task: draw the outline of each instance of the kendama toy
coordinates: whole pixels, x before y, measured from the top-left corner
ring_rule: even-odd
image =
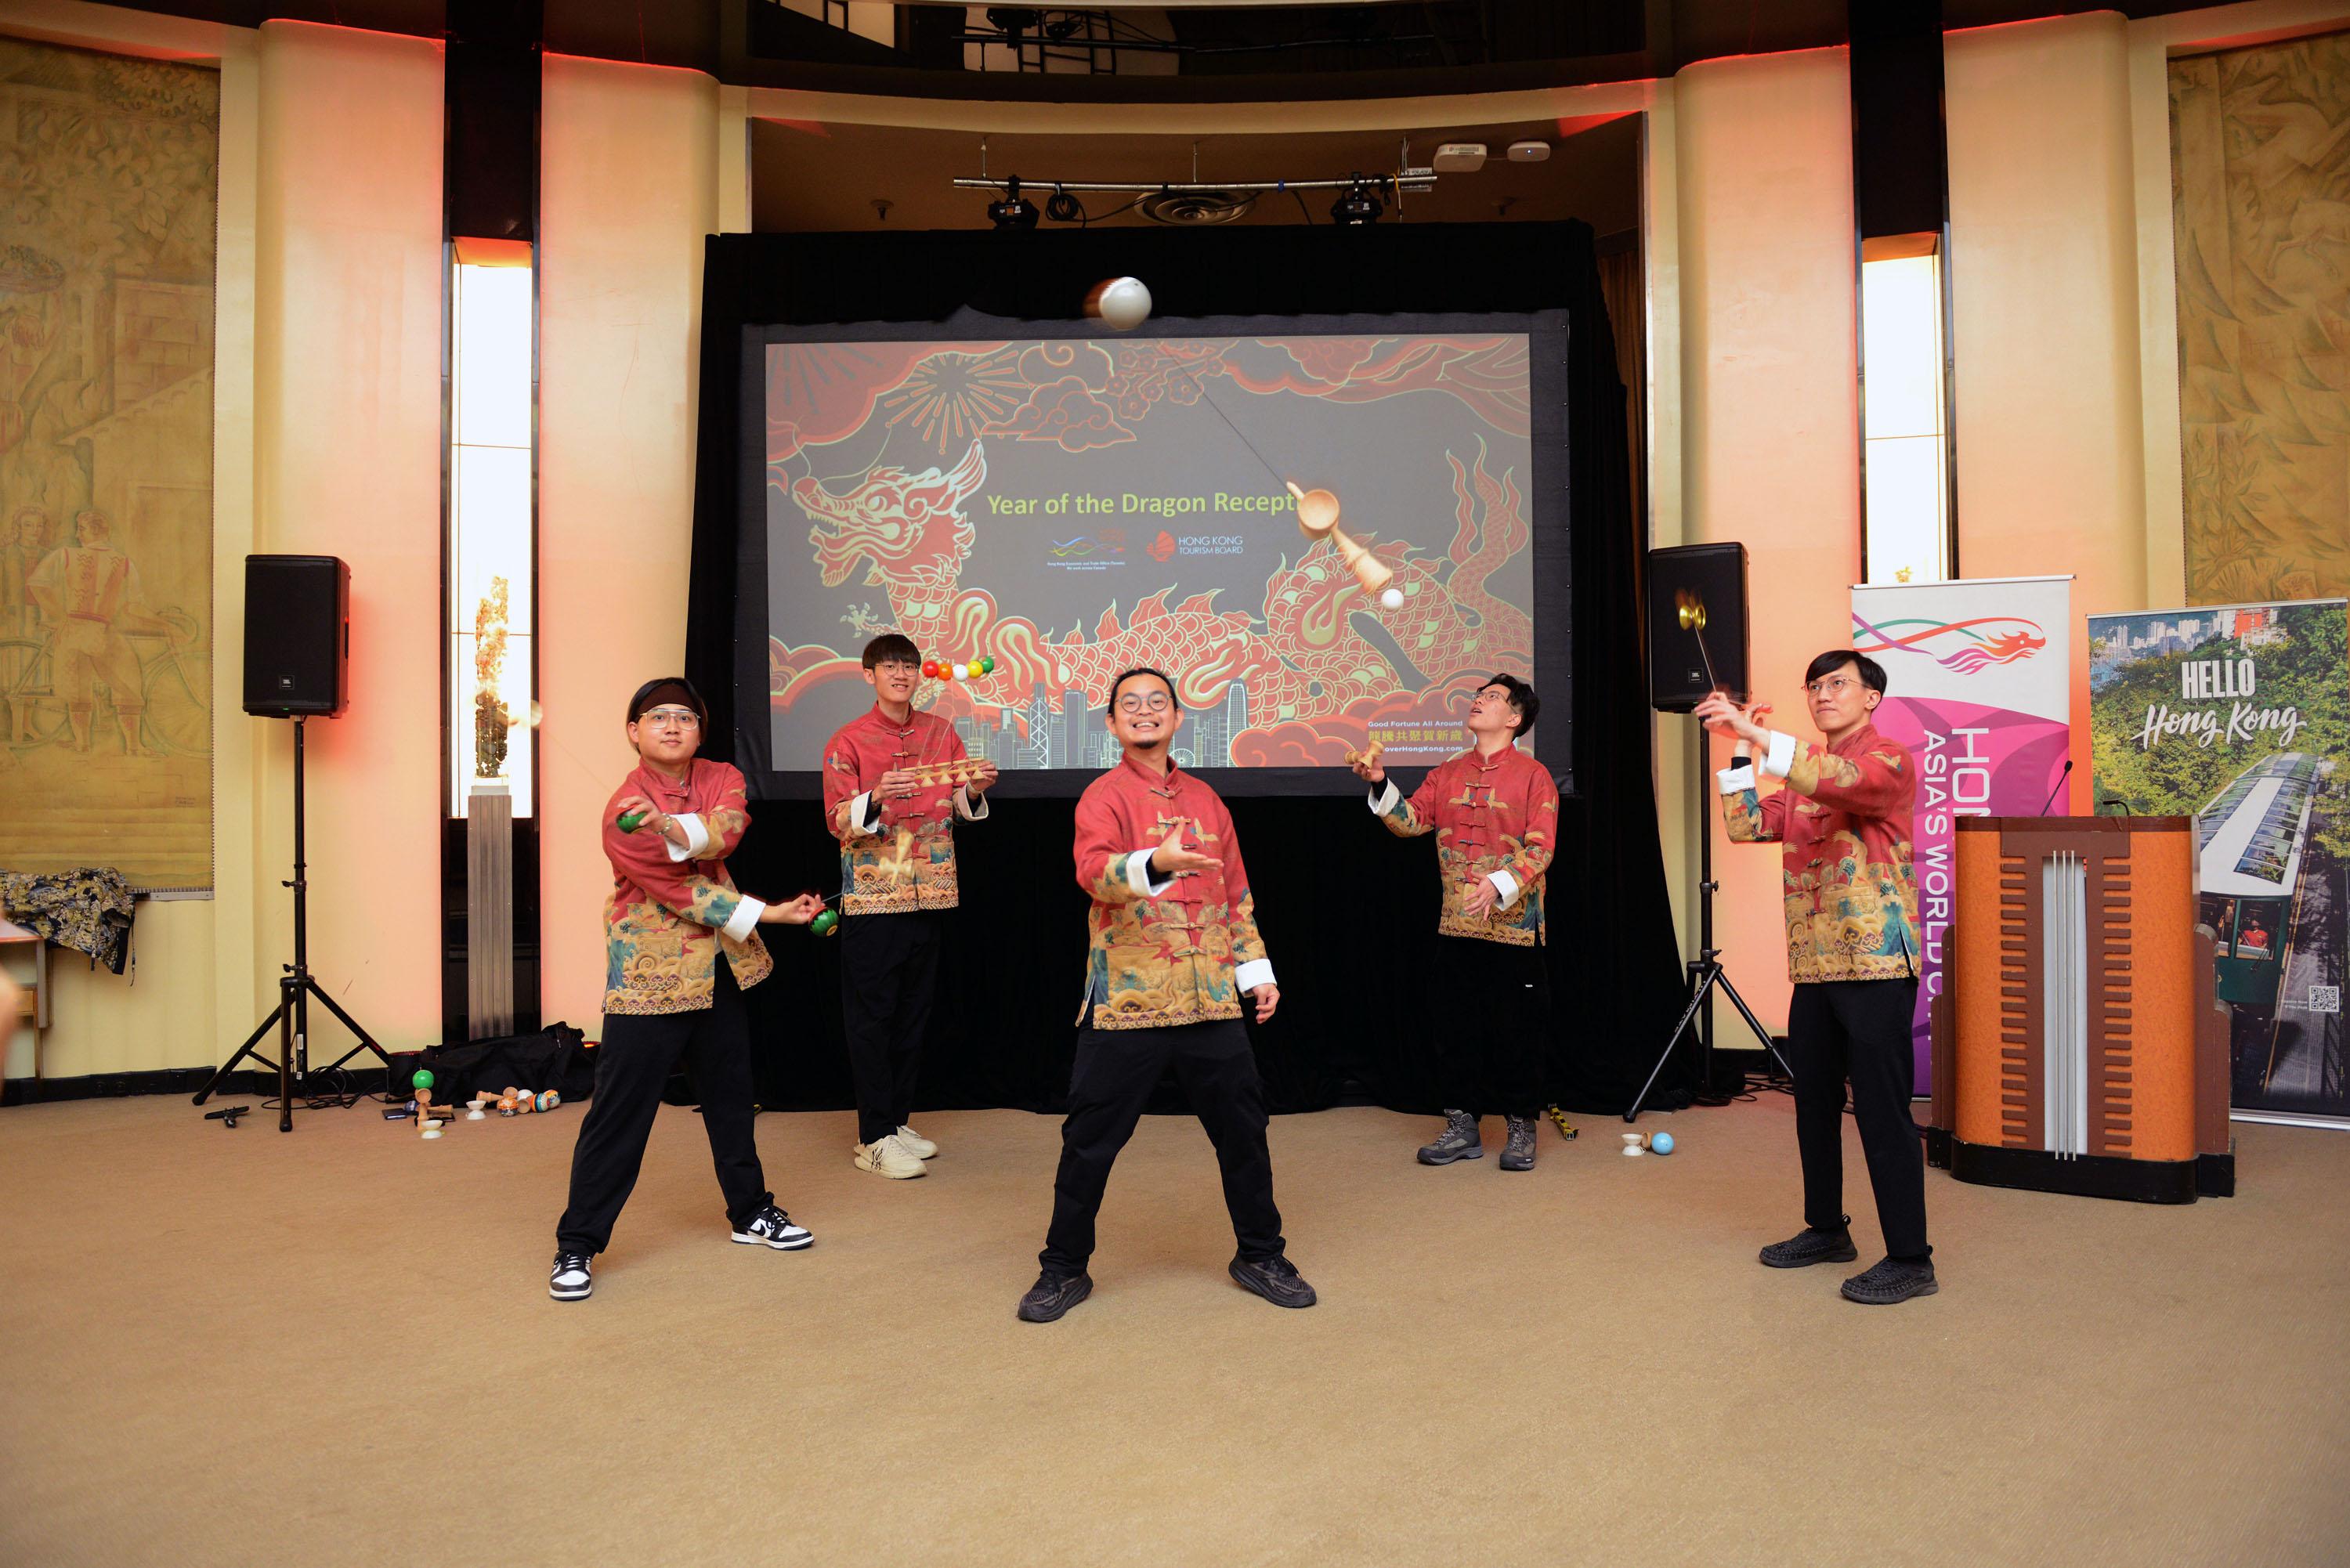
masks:
[[[435,1075],[428,1069],[419,1068],[411,1075],[411,1084],[414,1093],[411,1103],[412,1116],[422,1136],[428,1138],[439,1137],[443,1121],[455,1119],[454,1107],[434,1105],[431,1095]]]
[[[1349,767],[1360,763],[1377,766],[1385,749],[1384,742],[1377,739],[1372,739],[1361,749],[1349,748],[1345,752],[1343,760]]]
[[[1285,485],[1296,502],[1300,532],[1312,542],[1328,541],[1347,566],[1366,594],[1377,598],[1384,608],[1401,608],[1404,596],[1393,586],[1394,571],[1339,527],[1340,502],[1334,493],[1320,488],[1306,492],[1291,481]]]
[[[966,758],[913,764],[902,770],[925,785],[958,786],[975,782],[983,764],[979,759]]]
[[[630,811],[622,814],[616,818],[616,826],[624,833],[632,833],[638,830],[647,819],[647,815],[640,811]]]

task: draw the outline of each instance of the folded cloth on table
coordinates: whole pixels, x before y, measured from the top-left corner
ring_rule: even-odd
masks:
[[[120,872],[110,867],[86,867],[62,873],[21,873],[0,871],[0,914],[51,941],[84,952],[115,974],[123,974],[130,957],[134,903],[132,891]]]

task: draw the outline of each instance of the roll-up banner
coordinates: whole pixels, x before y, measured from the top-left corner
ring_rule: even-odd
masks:
[[[2341,767],[2350,738],[2350,660],[2344,599],[2214,606],[2088,618],[2094,785],[2099,813],[2194,816],[2198,836],[2198,919],[2215,934],[2216,996],[2231,1011],[2232,1106],[2255,1119],[2299,1120],[2348,1118],[2342,1005],[2350,855],[2350,773]]]
[[[1913,807],[1913,858],[1919,898],[1920,981],[1912,1030],[1916,1088],[1922,1095],[1929,1085],[1929,1008],[1943,984],[1946,940],[1954,914],[1953,837],[1958,816],[2064,814],[2068,803],[2056,793],[2068,750],[2070,576],[1854,587],[1852,603],[1854,647],[1884,666],[1887,690],[1873,721],[1880,733],[1909,749],[1918,767],[1918,785]]]

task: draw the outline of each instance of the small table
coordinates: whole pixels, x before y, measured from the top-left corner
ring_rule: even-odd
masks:
[[[5,961],[5,955],[22,952],[29,955],[29,980],[13,961],[6,964],[24,992],[19,1002],[20,1017],[32,1027],[33,1077],[41,1077],[40,1034],[48,1026],[50,1000],[47,981],[47,941],[37,933],[5,920],[0,920],[0,961]],[[5,1051],[0,1051],[0,1075],[5,1071]]]

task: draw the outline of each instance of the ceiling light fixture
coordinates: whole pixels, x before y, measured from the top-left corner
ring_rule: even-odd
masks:
[[[1351,183],[1331,207],[1330,214],[1333,223],[1347,226],[1366,226],[1377,223],[1385,213],[1385,205],[1379,198],[1378,190],[1385,182],[1379,177],[1367,178],[1357,172],[1351,176]]]
[[[1028,231],[1036,228],[1040,214],[1035,205],[1021,196],[1021,181],[1016,177],[1011,177],[1006,183],[1003,198],[990,203],[986,214],[997,231]]]

